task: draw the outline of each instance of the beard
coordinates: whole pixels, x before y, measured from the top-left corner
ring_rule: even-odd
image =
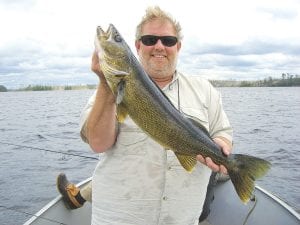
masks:
[[[167,60],[160,61],[152,60],[150,57],[150,60],[145,60],[145,59],[141,57],[140,60],[143,67],[147,74],[151,77],[166,77],[174,74],[174,73],[176,69],[177,61],[177,57],[175,58],[171,61]]]

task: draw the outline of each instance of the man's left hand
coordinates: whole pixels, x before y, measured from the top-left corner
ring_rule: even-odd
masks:
[[[214,163],[210,157],[206,157],[205,159],[202,155],[197,155],[197,160],[202,163],[206,165],[215,172],[219,172],[225,174],[229,173],[227,171],[227,170],[224,165],[218,165]],[[226,140],[225,142],[224,138],[218,137],[214,138],[213,139],[213,140],[216,144],[220,146],[223,153],[227,156],[231,153],[232,149],[232,146],[230,142]]]

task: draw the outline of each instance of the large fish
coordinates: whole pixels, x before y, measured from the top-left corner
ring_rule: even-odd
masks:
[[[243,202],[248,202],[254,189],[254,180],[264,175],[270,167],[270,163],[262,159],[247,155],[237,154],[232,154],[227,157],[223,155],[220,149],[213,141],[204,127],[187,116],[178,111],[160,89],[145,72],[125,41],[113,25],[110,25],[106,32],[100,27],[97,28],[97,33],[95,43],[98,53],[101,68],[116,98],[117,110],[117,115],[119,122],[123,122],[128,114],[136,124],[146,133],[152,138],[167,149],[171,149],[177,157],[181,165],[188,171],[192,171],[197,162],[196,155],[200,154],[206,157],[210,157],[216,164],[225,166],[238,195]]]

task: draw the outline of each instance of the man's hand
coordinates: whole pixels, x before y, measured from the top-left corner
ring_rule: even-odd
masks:
[[[105,79],[103,72],[102,72],[100,67],[98,54],[96,50],[95,50],[92,56],[91,70],[95,73],[96,73],[98,77],[102,80],[103,79]]]
[[[210,157],[206,157],[205,159],[202,155],[197,155],[197,160],[202,163],[206,165],[215,172],[220,172],[224,174],[226,174],[228,173],[226,168],[222,165],[218,165],[214,163]],[[221,149],[226,156],[227,156],[231,153],[232,147],[231,143],[225,139],[220,137],[217,137],[213,139],[215,143],[221,147]]]

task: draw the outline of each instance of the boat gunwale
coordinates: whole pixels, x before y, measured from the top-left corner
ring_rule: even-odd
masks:
[[[284,201],[275,195],[269,192],[265,189],[259,186],[255,185],[255,188],[267,195],[267,196],[271,198],[284,208],[290,213],[294,216],[299,220],[300,220],[300,215],[297,211]]]
[[[285,202],[273,194],[269,192],[263,188],[259,186],[255,185],[255,189],[256,189],[264,194],[268,197],[275,201],[275,202],[281,206],[286,210],[293,216],[299,220],[300,222],[300,214],[293,208]],[[50,208],[54,206],[60,201],[61,201],[62,197],[61,195],[58,196],[52,200],[36,213],[28,220],[22,225],[31,225],[35,220],[43,218],[43,214],[47,212]],[[86,184],[93,179],[90,177],[82,181],[75,186],[80,187]],[[45,219],[47,220],[47,218],[44,218]]]
[[[56,197],[39,210],[37,213],[33,214],[33,216],[22,225],[30,225],[36,220],[40,218],[44,218],[41,216],[48,210],[52,207],[56,205],[62,198],[62,197],[63,196],[59,195]],[[75,186],[80,187],[84,185],[90,181],[91,181],[92,177],[90,177],[82,181]],[[47,219],[46,217],[45,219]]]

